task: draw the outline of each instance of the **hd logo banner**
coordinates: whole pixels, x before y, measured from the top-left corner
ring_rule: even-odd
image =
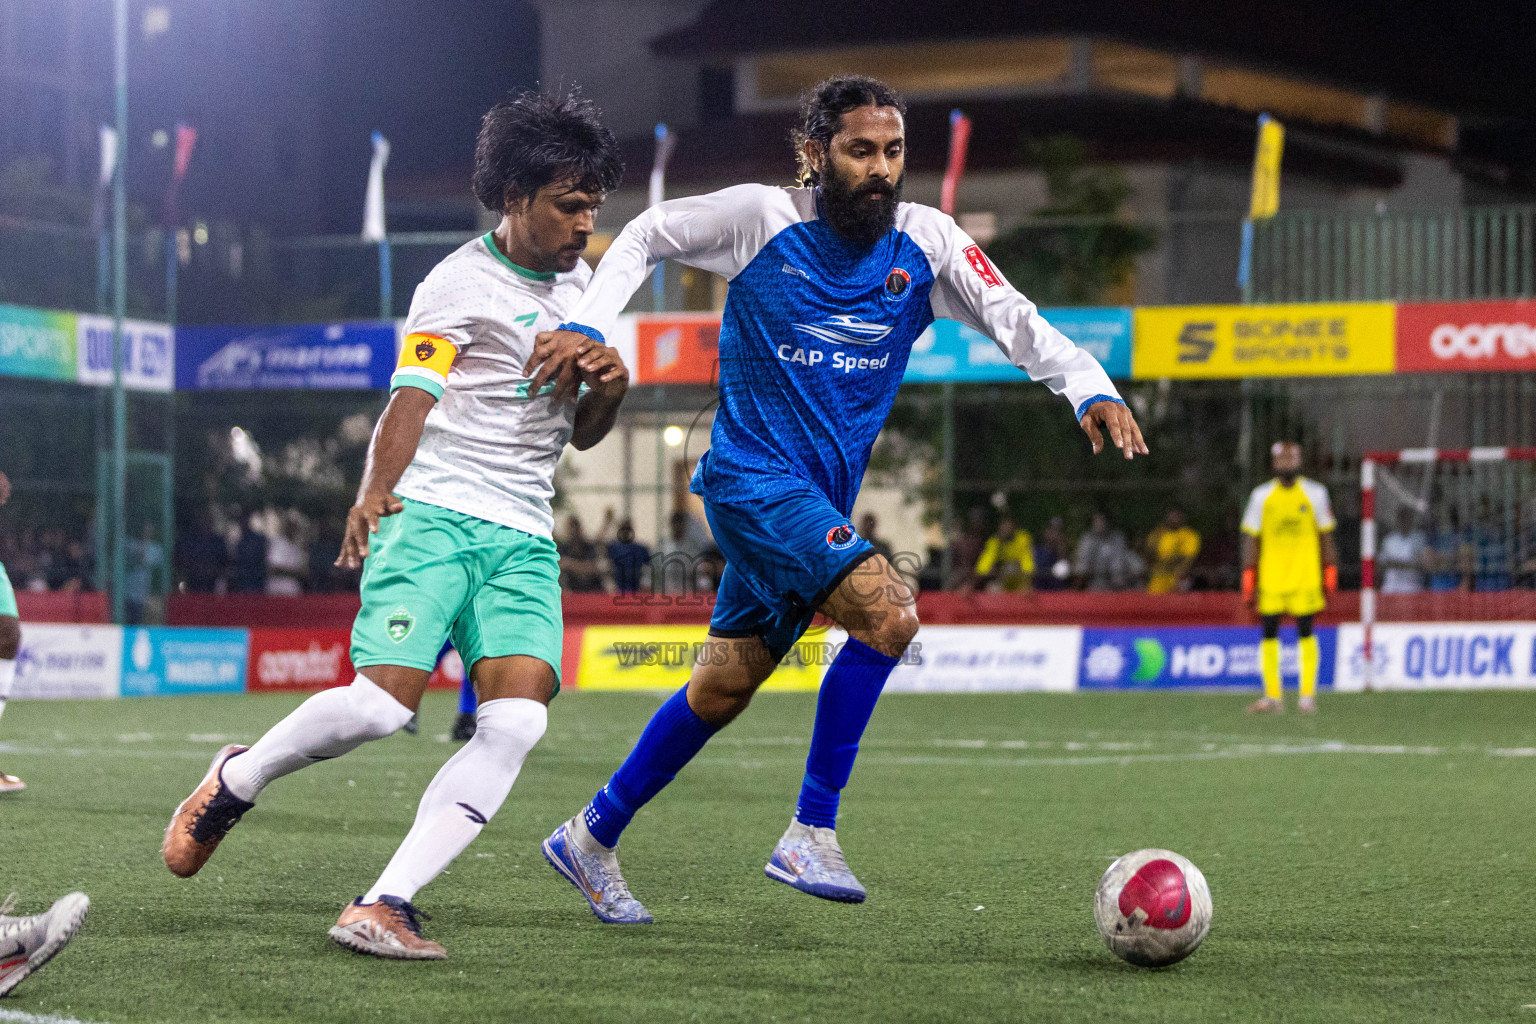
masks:
[[[1085,689],[1256,688],[1262,683],[1259,649],[1261,634],[1258,627],[1210,627],[1120,628],[1084,628],[1079,686]],[[1319,687],[1329,687],[1333,682],[1336,627],[1320,627],[1314,630],[1319,642]],[[1298,674],[1298,650],[1293,626],[1281,630],[1281,670],[1286,685],[1294,685]]]
[[[1135,313],[1133,376],[1137,378],[1194,378],[1223,379],[1253,377],[1332,376],[1393,373],[1396,353],[1395,308],[1391,303],[1339,303],[1333,304],[1240,305],[1139,308]]]

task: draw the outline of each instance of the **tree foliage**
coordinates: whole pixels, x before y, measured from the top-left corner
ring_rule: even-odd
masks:
[[[1023,225],[997,237],[988,247],[988,254],[1010,281],[1039,305],[1089,305],[1103,303],[1109,289],[1123,285],[1133,273],[1137,257],[1157,246],[1157,231],[1151,227],[1121,223],[1115,219],[1134,191],[1119,168],[1088,166],[1085,143],[1071,136],[1057,136],[1025,144],[1030,163],[1045,175],[1048,203],[1035,212],[1038,218],[1061,218],[1062,224]]]

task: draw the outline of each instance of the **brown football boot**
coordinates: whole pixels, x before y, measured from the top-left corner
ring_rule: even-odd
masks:
[[[202,868],[228,832],[254,804],[238,798],[224,786],[220,774],[225,761],[249,748],[231,743],[219,751],[202,781],[190,796],[178,806],[165,832],[162,850],[164,861],[171,872],[180,877],[192,877]]]
[[[409,902],[392,896],[382,895],[376,903],[363,904],[360,898],[349,905],[329,932],[330,937],[340,945],[357,952],[390,959],[437,960],[448,959],[444,947],[420,936],[420,920],[428,918]]]
[[[26,789],[26,785],[20,778],[0,772],[0,793],[20,792]]]
[[[1283,701],[1265,697],[1261,697],[1246,708],[1248,714],[1283,714],[1285,709]]]

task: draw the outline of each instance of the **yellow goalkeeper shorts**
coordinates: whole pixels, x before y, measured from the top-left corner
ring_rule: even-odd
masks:
[[[1260,616],[1284,615],[1299,616],[1314,615],[1322,611],[1326,604],[1322,587],[1279,592],[1266,591],[1261,587],[1258,593],[1257,611]]]

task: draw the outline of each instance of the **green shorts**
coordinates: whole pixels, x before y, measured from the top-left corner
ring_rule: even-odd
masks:
[[[5,571],[3,564],[0,564],[0,616],[19,617],[19,611],[13,588]]]
[[[467,670],[481,659],[525,654],[549,663],[559,681],[562,649],[562,613],[557,550],[554,541],[433,505],[406,499],[403,512],[382,519],[365,562],[361,585],[362,608],[353,626],[350,657],[354,666],[396,665],[433,670],[445,640],[451,639]]]

